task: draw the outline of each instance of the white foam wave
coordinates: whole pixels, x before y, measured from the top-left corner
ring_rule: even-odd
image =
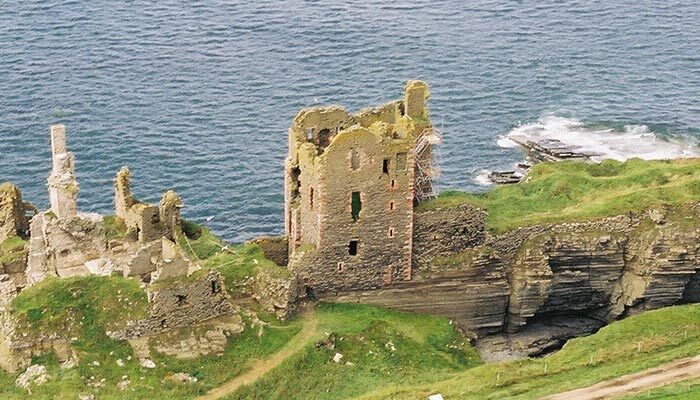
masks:
[[[538,141],[546,139],[555,139],[583,153],[595,154],[592,158],[596,162],[605,159],[613,159],[621,161],[636,157],[649,160],[700,157],[700,148],[695,144],[667,141],[658,137],[644,125],[627,125],[622,132],[613,129],[595,128],[588,127],[578,120],[554,116],[541,117],[537,122],[523,124],[513,129],[506,135],[498,139],[497,144],[502,147],[513,147],[511,143],[519,142],[524,143],[529,140]]]
[[[504,136],[502,135],[498,137],[497,142],[498,146],[504,148],[517,148],[519,145],[508,137],[509,136]]]
[[[493,184],[492,182],[489,178],[491,171],[486,169],[481,169],[476,172],[476,173],[473,179],[474,182],[479,185],[484,186],[489,186]]]

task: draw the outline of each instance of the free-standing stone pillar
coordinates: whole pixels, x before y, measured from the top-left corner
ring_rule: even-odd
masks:
[[[53,125],[50,127],[52,156],[52,171],[48,179],[48,185],[51,207],[51,211],[59,218],[70,218],[77,215],[77,197],[79,189],[75,175],[75,155],[67,151],[65,128],[63,125]]]

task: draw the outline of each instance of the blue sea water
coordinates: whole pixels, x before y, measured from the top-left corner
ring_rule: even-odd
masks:
[[[498,146],[498,139],[520,126],[558,118],[579,121],[595,130],[633,131],[641,126],[647,133],[694,148],[700,136],[700,3],[696,0],[670,1],[441,1],[249,1],[51,1],[0,1],[0,181],[9,180],[19,184],[28,200],[47,208],[46,178],[50,168],[48,125],[61,122],[68,127],[70,149],[76,154],[81,210],[108,213],[113,209],[112,179],[122,165],[131,166],[134,192],[144,201],[157,201],[164,190],[173,187],[185,200],[184,216],[207,224],[230,241],[240,241],[257,235],[281,233],[283,203],[282,188],[287,126],[301,107],[335,102],[355,110],[399,97],[405,80],[419,78],[431,84],[430,114],[444,132],[441,160],[441,187],[483,190],[474,180],[482,168],[504,168],[521,158],[516,149]]]

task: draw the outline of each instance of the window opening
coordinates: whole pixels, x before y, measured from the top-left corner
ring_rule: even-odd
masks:
[[[395,233],[394,228],[390,228],[389,231],[389,238],[393,238],[395,237]]]
[[[394,201],[390,202],[389,207],[390,210],[394,210],[395,206],[394,202],[392,202]]]
[[[338,272],[342,272],[344,268],[344,263],[342,262],[338,262],[337,265],[337,270]]]
[[[314,211],[314,189],[312,186],[310,189],[309,200],[309,204],[310,210]]]
[[[384,159],[383,162],[382,172],[386,174],[390,173],[389,172],[390,166],[390,159]]]
[[[322,149],[328,146],[330,142],[330,135],[331,137],[330,129],[326,129],[319,130],[318,137],[318,144]]]
[[[351,240],[348,247],[348,251],[349,255],[353,256],[357,255],[358,251],[358,240]]]
[[[351,214],[353,221],[357,221],[359,219],[360,213],[362,207],[361,196],[360,192],[359,191],[357,192],[352,192],[351,197]]]

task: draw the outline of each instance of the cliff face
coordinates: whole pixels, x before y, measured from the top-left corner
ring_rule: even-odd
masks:
[[[490,351],[521,355],[537,354],[573,336],[592,332],[608,322],[630,314],[684,302],[700,302],[700,202],[682,206],[662,208],[580,223],[549,224],[520,228],[499,236],[492,236],[485,232],[483,211],[469,207],[416,214],[415,256],[416,264],[414,280],[380,290],[336,294],[332,300],[364,302],[401,310],[425,312],[449,317],[480,336],[499,335],[488,340]]]

